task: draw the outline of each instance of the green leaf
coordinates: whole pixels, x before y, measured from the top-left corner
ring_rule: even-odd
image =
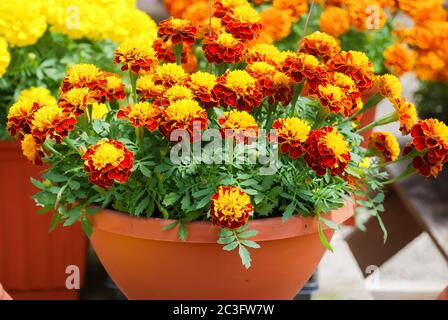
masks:
[[[249,238],[254,236],[258,234],[258,231],[256,230],[247,230],[249,231],[245,231],[238,234],[238,238]]]
[[[147,207],[149,203],[150,198],[149,196],[145,196],[136,207],[135,210],[135,214],[140,216]]]
[[[211,199],[211,197],[209,196],[207,196],[205,197],[199,201],[196,205],[196,209],[200,209],[204,207],[210,203]]]
[[[383,193],[379,193],[371,200],[376,203],[381,203],[383,202],[385,198],[385,194]]]
[[[236,240],[235,242],[233,242],[223,247],[223,250],[227,251],[231,251],[235,249],[239,244]]]
[[[81,219],[81,225],[84,232],[87,236],[88,237],[90,237],[91,236],[93,231],[93,227],[90,221],[87,217],[88,216],[83,216]]]
[[[293,214],[296,208],[295,202],[293,201],[287,206],[282,216],[282,221],[284,222],[288,220]]]
[[[217,242],[219,244],[225,245],[231,243],[235,240],[235,236],[232,236],[228,237],[220,237]]]
[[[179,237],[182,241],[186,241],[188,235],[188,231],[186,225],[184,223],[180,223],[179,229],[178,231]]]
[[[179,224],[179,221],[176,221],[172,223],[164,226],[160,229],[163,231],[165,231],[173,228]]]
[[[334,230],[338,230],[339,229],[339,225],[329,220],[325,219],[321,217],[320,219],[325,225]]]
[[[44,184],[40,181],[33,178],[30,178],[32,184],[39,189],[41,189],[41,190],[45,189],[45,188]]]
[[[254,189],[249,189],[251,188],[247,189],[248,188],[244,189],[243,190],[249,195],[257,195],[259,192],[258,191]]]
[[[328,241],[326,237],[321,224],[321,219],[319,214],[318,217],[318,235],[321,242],[324,247],[330,251],[333,252],[333,248],[332,247]]]
[[[210,196],[213,192],[214,191],[210,188],[205,188],[207,189],[202,189],[193,193],[192,196],[195,198],[200,198],[206,195]]]
[[[50,212],[48,211],[52,211],[54,209],[52,205],[48,205],[50,206],[45,206],[36,212],[36,214],[40,215]]]
[[[51,220],[50,225],[48,232],[50,232],[54,231],[60,222],[61,220],[61,215],[57,212],[55,212]]]
[[[260,248],[260,245],[257,243],[253,241],[247,240],[242,240],[239,242],[245,246],[252,248]]]
[[[141,164],[140,163],[139,168],[141,173],[145,176],[149,178],[152,178],[153,174],[152,174],[151,170],[150,170],[145,166]]]
[[[246,268],[247,269],[249,269],[251,265],[251,258],[250,253],[247,249],[247,248],[241,245],[239,247],[239,253],[241,260],[243,264]]]
[[[167,194],[164,198],[163,203],[165,206],[169,206],[173,204],[178,200],[179,200],[182,195],[182,194],[172,192],[174,193],[172,193]]]

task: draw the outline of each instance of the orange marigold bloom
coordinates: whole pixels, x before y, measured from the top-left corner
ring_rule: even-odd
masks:
[[[7,129],[11,136],[21,138],[26,134],[31,133],[31,124],[34,117],[35,111],[42,107],[39,103],[32,102],[27,100],[20,100],[12,105],[9,111],[7,118]]]
[[[271,77],[275,74],[276,70],[276,68],[272,65],[262,61],[258,61],[247,65],[246,67],[246,71],[252,76],[257,79],[259,79],[267,77]]]
[[[257,138],[258,134],[258,125],[255,119],[248,112],[244,111],[233,110],[229,112],[224,112],[224,116],[218,119],[218,123],[220,124],[222,128],[221,132],[224,137],[233,137],[239,143],[251,143]]]
[[[301,119],[294,117],[289,118],[282,118],[275,120],[272,127],[278,131],[274,134],[269,134],[269,140],[272,141],[274,137],[277,137],[281,152],[284,154],[289,154],[290,158],[296,159],[305,153],[305,143],[308,137],[309,132],[311,131],[311,127],[309,123]]]
[[[199,1],[194,3],[193,3],[186,8],[182,15],[182,18],[190,21],[195,25],[197,26],[209,17],[209,6],[208,1]]]
[[[210,214],[213,224],[222,228],[232,230],[237,229],[245,225],[248,221],[253,212],[253,207],[249,196],[242,190],[235,186],[220,186],[215,194],[211,197],[210,210]]]
[[[359,0],[351,2],[348,6],[348,12],[350,23],[353,27],[359,31],[364,31],[370,29],[381,29],[384,25],[387,19],[384,10],[378,2],[373,0]],[[376,14],[379,13],[379,19],[372,19],[372,14]],[[372,11],[377,10],[379,11]]]
[[[343,51],[338,54],[334,55],[328,62],[328,68],[332,71],[339,72],[344,74],[350,77],[355,81],[356,85],[361,92],[371,87],[373,83],[374,71],[373,64],[369,60],[369,59],[364,53],[350,50],[349,52]]]
[[[215,9],[214,16],[220,18],[224,17],[227,12],[237,7],[246,5],[250,5],[248,1],[246,0],[215,0]]]
[[[174,51],[173,45],[172,45],[171,41],[164,41],[161,39],[156,39],[153,44],[153,47],[157,54],[158,61],[162,61],[171,63],[175,63],[176,61],[176,57]],[[182,56],[182,61],[185,57],[185,54],[183,49]]]
[[[47,137],[55,139],[57,143],[61,143],[61,139],[68,136],[68,133],[74,129],[77,121],[74,115],[55,105],[50,105],[42,107],[35,112],[31,125],[32,130],[32,134],[38,143],[43,143]]]
[[[277,9],[284,10],[286,11],[293,20],[298,20],[298,18],[308,12],[308,1],[306,0],[273,0],[272,6]]]
[[[351,100],[351,105],[346,104],[342,114],[346,117],[349,117],[362,108],[363,104],[361,97],[361,94],[354,81],[348,76],[339,72],[335,72],[330,75],[328,80],[331,84],[335,85],[343,90],[345,96]]]
[[[398,159],[400,152],[400,148],[399,144],[397,140],[393,134],[389,132],[375,132],[370,136],[369,141],[369,147],[375,150],[383,161],[386,162],[394,161]]]
[[[271,106],[277,102],[281,103],[283,106],[287,106],[291,102],[293,94],[292,86],[292,82],[290,78],[286,74],[282,72],[275,72],[274,77],[264,77],[259,80],[263,93],[263,95],[269,97],[268,102]]]
[[[221,19],[216,17],[212,17],[211,20],[211,26],[210,23],[210,19],[204,19],[198,26],[198,38],[202,38],[207,35],[215,34],[219,34],[223,32],[225,32],[225,28],[221,23]]]
[[[404,154],[409,153],[414,147],[420,154],[413,159],[413,166],[421,174],[426,177],[433,176],[435,178],[442,169],[444,163],[448,161],[448,127],[442,122],[436,119],[427,119],[418,121],[411,131],[411,135],[413,139],[412,143],[406,147]]]
[[[42,106],[43,105],[56,104],[57,102],[56,98],[51,94],[50,90],[47,89],[42,87],[30,87],[32,88],[25,89],[20,92],[20,97],[19,95],[18,101],[23,102],[21,103],[30,102],[31,104],[36,103],[37,103]]]
[[[431,51],[428,52],[421,52],[417,61],[416,66],[416,73],[419,79],[428,81],[441,80],[448,79],[442,75],[446,70],[448,62],[445,62],[443,58],[436,53]]]
[[[164,20],[159,23],[158,36],[162,38],[165,42],[166,41],[170,40],[174,46],[175,45],[182,42],[188,45],[194,44],[197,33],[197,29],[190,20],[183,19],[179,19],[171,17],[165,20]]]
[[[90,91],[90,97],[96,101],[101,103],[105,102],[107,90],[106,89],[107,85],[107,81],[104,72],[94,65],[90,64],[77,64],[70,68],[64,78],[60,89],[61,93],[67,93],[70,89],[75,88],[88,88]]]
[[[190,141],[196,141],[200,138],[196,129],[205,130],[208,128],[208,120],[206,111],[199,106],[198,101],[186,99],[180,100],[171,103],[162,113],[162,118],[159,127],[159,129],[164,136],[169,140],[172,132],[177,129],[189,131],[188,132],[190,136]]]
[[[240,62],[245,52],[245,48],[243,43],[233,37],[232,34],[226,32],[216,35],[206,36],[203,41],[203,49],[208,62],[213,63],[219,64],[224,62],[227,63],[236,63]]]
[[[239,70],[229,71],[217,79],[217,84],[212,91],[214,99],[222,106],[229,106],[236,109],[250,112],[254,108],[259,106],[263,98],[260,86],[257,80],[245,71]]]
[[[401,97],[402,93],[402,88],[400,80],[395,76],[390,74],[384,74],[386,75],[376,76],[374,77],[374,81],[375,85],[379,88],[381,95],[382,95],[391,99],[397,98],[397,99]]]
[[[328,83],[326,84],[322,84],[318,86],[317,95],[319,98],[321,104],[331,113],[338,113],[347,116],[351,116],[350,112],[352,104],[352,100],[351,97],[347,96],[342,88],[337,86],[333,84]]]
[[[348,31],[350,24],[348,13],[346,10],[338,7],[327,7],[321,14],[319,21],[320,30],[334,37],[338,37],[342,35]]]
[[[131,37],[123,41],[115,51],[115,64],[122,64],[121,70],[125,71],[130,69],[134,74],[143,74],[152,71],[158,63],[157,54],[153,47],[153,40],[146,36],[141,35],[137,36]]]
[[[405,73],[410,71],[414,68],[415,62],[415,53],[411,50],[400,44],[396,44],[388,47],[384,52],[384,65],[396,75],[400,76]]]
[[[334,128],[327,126],[322,128],[311,131],[306,142],[306,151],[305,160],[310,168],[311,167],[319,176],[325,175],[328,169],[333,176],[342,174],[351,158],[348,144],[344,137]]]
[[[325,33],[321,32],[314,32],[304,38],[302,44],[301,42],[301,47],[300,51],[311,55],[321,57],[325,60],[329,59],[331,57],[340,51],[340,47],[337,40],[333,37]]]
[[[404,136],[405,135],[409,134],[411,130],[418,120],[418,117],[415,105],[412,103],[407,101],[403,98],[396,98],[391,100],[396,111],[397,116],[400,123],[400,130]]]
[[[307,54],[303,53],[298,54],[290,55],[285,59],[282,69],[283,72],[292,78],[295,82],[299,83],[304,79],[306,79],[311,91],[316,90],[318,85],[326,76],[327,71],[325,65],[319,62],[317,58],[312,55]]]
[[[189,84],[189,88],[193,91],[195,98],[200,104],[206,108],[211,108],[217,105],[212,95],[212,91],[217,82],[216,76],[212,74],[205,72],[199,71],[191,75],[191,80]]]
[[[156,85],[162,85],[167,88],[177,84],[180,85],[185,85],[189,82],[190,78],[189,74],[186,73],[184,69],[180,66],[174,63],[163,64],[158,66],[155,71],[155,74],[153,75],[153,79]]]
[[[276,46],[269,44],[258,44],[249,49],[246,59],[246,62],[249,64],[256,62],[265,62],[272,65],[277,66],[278,57],[280,54],[280,52]]]
[[[221,23],[225,26],[228,31],[236,38],[245,41],[249,41],[254,39],[258,35],[262,28],[261,19],[259,15],[256,10],[249,5],[242,5],[228,11],[222,19]]]
[[[78,116],[84,113],[88,104],[92,102],[89,96],[90,92],[89,88],[73,88],[66,92],[67,93],[62,94],[58,101],[58,106],[63,110],[67,112],[72,113],[76,116]]]
[[[89,181],[105,189],[107,189],[113,185],[114,181],[118,181],[120,183],[125,183],[130,176],[134,161],[134,154],[128,150],[122,142],[114,140],[101,140],[95,145],[89,147],[82,158],[84,161],[84,170],[90,174]]]
[[[152,100],[156,99],[156,98],[161,96],[165,88],[163,85],[159,85],[155,84],[153,77],[153,76],[148,74],[143,76],[139,77],[136,83],[136,91],[139,96],[140,94],[140,100],[144,101],[145,99]]]
[[[274,41],[278,41],[282,39],[287,37],[291,32],[292,26],[292,22],[289,15],[287,11],[272,7],[265,10],[260,13],[261,23],[263,26],[263,33],[265,33]]]
[[[133,126],[138,127],[143,126],[152,132],[158,128],[162,112],[160,108],[150,103],[146,102],[139,102],[141,103],[132,104],[126,107],[119,110],[117,114],[117,119],[127,119],[131,122]]]
[[[37,165],[42,165],[42,159],[45,155],[42,145],[42,144],[37,142],[31,134],[26,134],[21,142],[21,146],[22,148],[23,154],[32,164]]]
[[[119,75],[112,73],[106,73],[107,86],[106,89],[107,89],[106,98],[111,102],[124,99],[126,97],[124,85]]]

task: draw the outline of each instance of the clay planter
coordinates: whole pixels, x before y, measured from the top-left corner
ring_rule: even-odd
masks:
[[[77,299],[79,295],[79,290],[67,290],[65,284],[67,276],[66,269],[68,265],[75,265],[79,267],[82,282],[85,269],[87,246],[87,239],[78,224],[68,228],[60,227],[52,233],[48,233],[51,217],[51,212],[42,216],[35,214],[38,210],[31,196],[38,191],[30,182],[30,177],[39,177],[42,167],[33,166],[23,156],[18,143],[0,142],[0,280],[5,288],[14,299]]]
[[[8,294],[3,288],[0,282],[0,300],[12,300],[10,296]]]
[[[252,266],[248,271],[243,267],[237,252],[226,252],[217,242],[219,229],[207,222],[195,222],[187,224],[188,234],[187,242],[178,240],[177,227],[163,232],[161,228],[174,221],[155,218],[139,218],[108,210],[104,210],[93,217],[94,230],[91,241],[99,258],[112,278],[129,299],[291,299],[296,295],[313,273],[326,250],[320,242],[317,231],[317,219],[313,217],[301,217],[295,216],[285,222],[278,218],[259,219],[250,222],[250,229],[257,229],[260,234],[250,239],[259,242],[261,249],[252,249]],[[353,215],[352,204],[323,216],[327,219],[339,224]],[[325,229],[326,238],[331,239],[334,231],[330,229]]]
[[[374,121],[376,117],[376,113],[377,105],[376,105],[371,108],[365,112],[364,112],[360,122],[359,128],[361,128],[369,124]],[[364,104],[376,93],[379,91],[376,87],[371,88],[373,89],[368,90],[362,94],[362,100]],[[362,144],[363,147],[367,147],[369,138],[373,131],[373,129],[369,129],[361,133],[362,137],[363,135],[364,140]]]

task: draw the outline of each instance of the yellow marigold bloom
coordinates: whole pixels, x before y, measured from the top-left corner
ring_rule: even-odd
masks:
[[[212,91],[217,82],[216,76],[212,74],[205,72],[199,71],[191,75],[191,79],[189,84],[189,88],[193,91],[196,100],[200,102],[205,108],[210,108],[216,105],[216,101],[214,100],[212,95]]]
[[[201,28],[199,25],[208,19],[209,14],[208,10],[209,8],[208,1],[199,1],[197,2],[192,4],[186,8],[185,13],[184,11],[181,18],[186,19],[192,22],[193,24],[198,26],[198,30],[200,34],[201,32]]]
[[[239,228],[246,224],[250,216],[253,212],[253,207],[249,196],[245,192],[234,186],[220,186],[217,192],[211,197],[210,214],[213,224],[223,228],[231,230]]]
[[[415,64],[415,53],[411,50],[400,44],[396,44],[389,47],[384,51],[384,65],[396,75],[399,76],[413,69]]]
[[[64,78],[60,89],[61,93],[65,93],[74,88],[88,88],[90,91],[90,97],[96,101],[100,102],[104,102],[106,98],[107,90],[107,80],[105,76],[104,72],[94,65],[90,64],[77,64],[70,68]]]
[[[370,158],[366,157],[364,158],[363,158],[361,162],[358,163],[358,166],[361,168],[366,169],[370,168],[371,164],[371,162]]]
[[[212,17],[211,21],[211,25],[210,26],[210,21],[208,18],[203,20],[202,22],[198,24],[198,38],[201,38],[205,36],[205,35],[218,34],[225,32],[225,29],[221,22],[221,19],[216,17]],[[211,26],[211,31],[210,29]]]
[[[270,36],[273,41],[278,41],[282,39],[287,37],[291,32],[292,26],[292,21],[287,11],[272,7],[265,10],[260,13],[261,22],[263,26],[263,32]]]
[[[284,10],[288,13],[293,20],[296,20],[301,16],[308,12],[308,1],[306,0],[273,0],[272,5],[273,7],[277,9]]]
[[[446,70],[447,62],[435,52],[430,51],[428,52],[423,52],[419,55],[419,59],[417,60],[416,69],[416,73],[419,79],[429,81],[433,80],[444,79],[443,72]]]
[[[6,39],[6,40],[12,47],[17,46],[22,47],[35,44],[42,36],[45,33],[47,26],[44,10],[44,3],[41,1],[36,1],[30,2],[26,0],[13,0],[9,1],[0,1],[0,10],[1,14],[0,19],[0,36]]]
[[[158,128],[160,119],[162,113],[160,108],[154,105],[147,102],[139,102],[141,103],[132,104],[124,108],[120,109],[117,115],[117,119],[127,119],[131,122],[133,126],[138,127],[143,126],[152,132],[153,131]]]
[[[222,19],[221,23],[226,27],[227,31],[231,33],[235,38],[245,41],[250,41],[254,39],[258,35],[262,28],[260,16],[256,10],[249,5],[242,5],[235,8],[225,13],[224,17]]]
[[[9,65],[11,58],[10,54],[8,50],[8,45],[5,39],[1,37],[0,38],[0,79],[6,72],[7,68]]]
[[[161,85],[168,87],[178,84],[183,85],[187,84],[190,78],[190,76],[186,73],[182,67],[174,63],[165,63],[167,64],[160,65],[156,68],[154,76],[154,80],[156,84]]]
[[[325,60],[329,58],[341,50],[338,41],[333,37],[323,32],[314,32],[304,38],[301,47],[300,51],[314,56],[322,56]]]
[[[400,98],[402,94],[402,86],[400,81],[396,76],[389,74],[379,76],[375,76],[374,81],[375,85],[379,88],[381,95],[382,95],[389,98]]]
[[[84,113],[89,102],[89,88],[74,88],[63,94],[62,94],[58,102],[59,107],[64,110],[78,116]]]
[[[139,94],[141,98],[141,100],[148,99],[154,99],[162,95],[162,94],[165,89],[164,85],[159,85],[155,84],[154,80],[152,75],[148,74],[149,75],[144,75],[138,78],[136,85],[136,90],[138,95]]]
[[[413,0],[399,0],[398,3],[399,8],[403,11],[410,15],[417,24],[423,23],[423,24],[431,19],[436,20],[446,20],[446,13],[443,7],[443,0],[427,0],[423,1]]]
[[[165,91],[162,98],[166,99],[166,105],[168,105],[173,102],[178,100],[185,99],[193,99],[194,97],[192,90],[185,86],[181,85],[174,85]]]
[[[115,64],[122,64],[121,70],[124,71],[130,69],[134,74],[147,73],[153,70],[158,63],[157,54],[153,47],[153,40],[145,36],[139,35],[125,40],[115,51]]]
[[[21,138],[25,134],[31,133],[31,125],[35,111],[43,106],[28,100],[20,100],[13,104],[9,110],[7,118],[7,129],[11,136]]]
[[[321,14],[319,21],[320,30],[334,37],[338,37],[347,32],[350,26],[350,23],[348,13],[346,10],[338,7],[327,7]]]
[[[382,7],[377,1],[373,0],[358,0],[354,1],[348,5],[348,11],[350,23],[353,27],[359,31],[362,31],[372,29],[379,29],[383,27],[386,21],[386,15]],[[373,19],[372,14],[377,13],[373,9],[378,10],[379,19]],[[373,8],[370,11],[369,8]]]
[[[32,88],[25,89],[21,91],[20,95],[18,100],[22,102],[26,101],[32,103],[37,103],[42,106],[43,105],[55,105],[57,102],[56,98],[51,94],[50,90],[47,89],[42,87],[30,87]]]
[[[103,103],[99,103],[96,102],[92,103],[91,117],[93,121],[94,120],[102,119],[108,114],[109,110],[107,105]]]
[[[159,23],[158,36],[165,41],[171,41],[172,44],[175,45],[182,42],[188,45],[194,44],[197,33],[197,29],[190,20],[184,19],[180,19],[171,17],[165,20],[164,20]]]
[[[405,100],[404,98],[398,98],[392,100],[398,119],[400,123],[400,130],[404,136],[405,135],[409,134],[413,127],[418,121],[418,117],[416,108],[414,104]]]
[[[248,54],[246,59],[249,64],[254,62],[261,61],[274,65],[276,65],[276,61],[278,60],[278,56],[280,53],[279,49],[275,46],[270,44],[258,44],[249,49]]]
[[[274,134],[269,134],[269,139],[271,142],[275,136],[278,140],[278,144],[280,145],[280,149],[283,154],[289,154],[290,158],[296,159],[305,153],[305,141],[307,140],[309,132],[311,131],[311,127],[309,123],[301,119],[294,117],[288,118],[282,118],[275,120],[272,127],[278,131]]]
[[[76,118],[72,114],[68,113],[64,110],[56,105],[47,105],[37,110],[34,115],[31,125],[32,129],[32,134],[37,141],[44,142],[47,136],[57,141],[57,143],[60,143],[62,138],[68,136],[69,131],[73,130],[75,126],[76,122]]]
[[[400,152],[400,148],[399,144],[397,140],[393,134],[389,132],[374,132],[370,137],[369,142],[369,146],[375,150],[383,161],[386,162],[394,161],[398,159]]]
[[[32,163],[35,165],[41,165],[42,163],[42,159],[45,155],[43,149],[42,144],[37,143],[33,136],[30,134],[26,134],[21,142],[22,151],[24,156]]]
[[[163,135],[169,140],[172,132],[177,129],[187,130],[190,136],[191,141],[196,141],[199,137],[195,129],[200,127],[200,130],[206,130],[208,127],[208,120],[206,111],[202,108],[200,106],[196,100],[182,99],[184,100],[178,100],[170,104],[167,108],[163,110],[162,117],[159,128]]]
[[[262,61],[256,61],[246,66],[246,71],[253,77],[257,79],[259,79],[266,76],[273,76],[276,72],[276,68],[272,65]]]
[[[229,112],[224,112],[224,117],[217,119],[222,128],[222,133],[224,137],[234,137],[238,143],[251,143],[258,135],[258,125],[255,118],[245,111],[233,110]]]

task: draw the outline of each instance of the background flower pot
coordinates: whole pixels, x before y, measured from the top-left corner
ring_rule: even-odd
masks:
[[[93,217],[94,229],[91,241],[99,258],[114,281],[130,299],[292,299],[303,286],[313,273],[326,250],[320,242],[317,231],[317,219],[312,217],[301,217],[295,216],[285,222],[278,218],[259,219],[250,222],[250,228],[258,230],[260,234],[250,239],[259,242],[261,248],[252,250],[252,267],[247,271],[242,265],[237,252],[226,252],[216,242],[219,232],[218,228],[207,222],[195,222],[187,224],[189,238],[185,242],[178,240],[177,227],[163,232],[160,228],[174,221],[154,218],[138,218],[108,210],[104,210]],[[327,219],[339,224],[353,215],[353,204],[343,208],[325,215]],[[324,229],[328,240],[332,237],[334,230]]]
[[[86,258],[87,240],[79,225],[68,228],[59,228],[52,233],[48,233],[51,217],[51,213],[41,216],[36,214],[37,209],[31,197],[37,190],[30,182],[30,176],[37,177],[42,169],[31,164],[24,158],[18,144],[9,142],[0,142],[0,280],[5,288],[14,299],[77,299],[79,295],[78,290],[67,290],[65,284],[67,275],[65,272],[68,265],[78,265],[82,282],[84,274]]]

